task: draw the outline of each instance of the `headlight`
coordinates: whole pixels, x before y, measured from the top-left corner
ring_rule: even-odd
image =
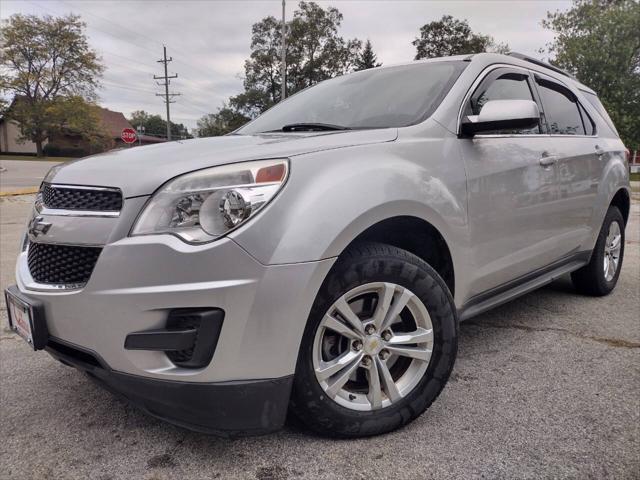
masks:
[[[288,160],[279,159],[233,164],[210,168],[183,175],[168,182],[155,193],[142,212],[132,230],[131,235],[138,235],[167,233],[176,235],[189,243],[202,243],[215,240],[241,225],[252,217],[274,197],[283,185],[288,175]]]

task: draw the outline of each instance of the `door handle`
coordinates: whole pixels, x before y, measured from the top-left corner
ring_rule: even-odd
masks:
[[[539,164],[543,167],[547,168],[553,166],[558,161],[558,157],[554,155],[544,155],[539,159]]]

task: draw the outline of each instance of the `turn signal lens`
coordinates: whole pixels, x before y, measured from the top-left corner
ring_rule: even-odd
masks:
[[[256,183],[264,183],[279,182],[283,180],[286,172],[285,164],[278,164],[272,166],[264,167],[259,170],[256,175]]]

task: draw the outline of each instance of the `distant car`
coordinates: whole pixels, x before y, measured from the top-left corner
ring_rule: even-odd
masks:
[[[368,70],[325,81],[288,99],[231,135],[129,149],[80,160],[52,169],[41,186],[17,263],[17,284],[6,291],[11,326],[33,346],[86,373],[154,416],[191,429],[226,435],[272,432],[283,425],[288,411],[317,433],[339,437],[359,437],[391,431],[416,419],[436,398],[448,380],[456,356],[459,323],[570,273],[578,292],[595,296],[611,293],[619,277],[624,253],[624,232],[630,205],[628,167],[623,143],[594,92],[553,67],[522,56],[481,54],[437,59]]]

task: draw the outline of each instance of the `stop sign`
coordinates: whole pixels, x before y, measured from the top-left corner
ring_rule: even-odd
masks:
[[[137,138],[136,133],[136,131],[132,128],[124,128],[121,134],[121,138],[125,143],[130,144],[135,142]]]

